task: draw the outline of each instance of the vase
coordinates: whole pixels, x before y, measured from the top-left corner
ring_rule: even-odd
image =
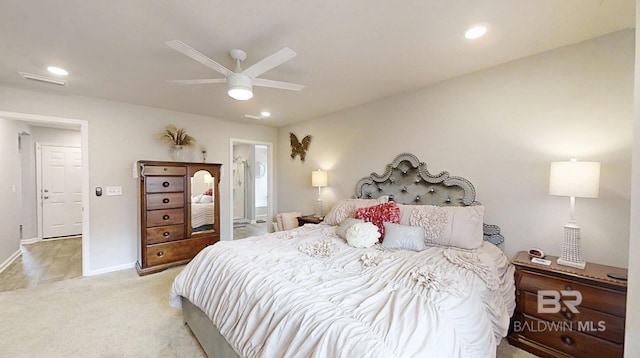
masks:
[[[170,150],[171,158],[175,161],[181,161],[183,158],[183,146],[181,145],[173,145]]]

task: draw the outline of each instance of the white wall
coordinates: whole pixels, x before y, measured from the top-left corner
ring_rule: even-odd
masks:
[[[640,323],[640,36],[636,35],[635,60],[635,66],[634,121],[634,132],[632,166],[631,209],[631,221],[629,251],[629,276],[627,298],[627,313],[625,325],[625,357],[640,357]],[[636,32],[640,25],[640,0],[636,1]]]
[[[123,196],[96,197],[92,192],[90,203],[90,245],[91,273],[100,273],[132,264],[137,259],[137,180],[132,178],[132,164],[138,160],[170,160],[168,146],[157,141],[156,136],[168,123],[184,128],[199,141],[194,151],[186,154],[184,160],[201,161],[200,147],[205,146],[208,152],[208,162],[224,163],[222,181],[220,185],[221,203],[221,235],[223,240],[231,240],[230,216],[229,169],[229,145],[231,137],[266,142],[276,142],[277,130],[259,125],[235,123],[214,118],[90,98],[67,95],[62,92],[38,92],[0,86],[0,111],[19,112],[84,120],[88,121],[89,145],[89,177],[91,192],[97,187],[123,186]]]
[[[20,154],[18,148],[18,132],[25,126],[18,122],[2,118],[0,118],[0,157],[0,168],[11,168],[14,170],[0,170],[0,214],[0,257],[0,267],[19,250],[20,240],[20,234],[19,225],[21,217],[21,188],[20,181],[21,177]]]
[[[633,87],[634,33],[628,30],[513,62],[313,120],[280,129],[278,159],[279,181],[279,211],[295,211],[314,212],[316,191],[310,185],[311,171],[320,168],[329,171],[329,186],[322,191],[326,212],[337,199],[353,196],[357,180],[375,171],[381,174],[398,153],[407,152],[417,155],[434,174],[447,169],[452,175],[466,177],[476,186],[478,200],[486,206],[485,222],[499,225],[506,239],[505,250],[509,256],[533,246],[539,246],[551,254],[560,255],[564,226],[569,220],[569,199],[548,195],[549,162],[574,158],[602,162],[600,195],[598,199],[577,199],[576,219],[582,230],[584,257],[589,261],[620,266],[627,266],[629,230],[630,170]],[[308,134],[313,136],[305,163],[289,157],[289,132],[294,132],[299,139]]]

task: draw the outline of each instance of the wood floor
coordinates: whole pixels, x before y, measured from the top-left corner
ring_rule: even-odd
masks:
[[[0,292],[14,290],[38,285],[51,282],[59,281],[82,276],[82,258],[81,237],[76,237],[72,238],[51,240],[45,240],[30,244],[21,246],[22,255],[4,270],[0,275]]]
[[[268,232],[267,227],[267,222],[263,223],[258,223],[250,224],[252,223],[242,224],[238,225],[234,224],[233,235],[234,240],[255,236],[266,234]]]
[[[14,290],[51,282],[59,281],[82,276],[82,258],[81,237],[53,240],[45,240],[30,244],[21,246],[22,255],[0,274],[0,292]],[[234,239],[240,239],[267,233],[267,223],[248,223],[234,226]]]

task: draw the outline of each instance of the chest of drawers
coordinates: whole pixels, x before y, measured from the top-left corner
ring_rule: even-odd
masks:
[[[622,357],[624,348],[624,335],[626,304],[626,282],[607,277],[607,273],[627,274],[625,269],[588,263],[585,270],[557,265],[555,257],[546,257],[553,262],[548,266],[532,263],[526,252],[521,252],[512,261],[516,268],[516,307],[508,339],[511,344],[543,357]]]
[[[220,164],[211,164],[180,162],[138,161],[140,183],[139,190],[140,227],[138,260],[136,266],[138,273],[143,275],[163,270],[169,267],[188,262],[205,247],[219,241],[219,199],[218,186],[220,175]],[[203,224],[200,220],[195,229],[192,218],[196,208],[199,213],[204,209],[208,209],[206,213],[201,215],[211,219]],[[202,190],[210,192],[211,199],[204,204],[200,203]]]

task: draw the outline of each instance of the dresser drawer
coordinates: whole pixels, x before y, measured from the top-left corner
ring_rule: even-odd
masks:
[[[561,311],[556,313],[540,313],[538,309],[538,295],[523,291],[520,298],[522,306],[522,312],[528,315],[549,321],[558,322],[569,325],[575,330],[581,331],[587,334],[609,340],[620,344],[624,342],[624,328],[625,322],[624,318],[607,314],[581,306],[577,306],[578,313],[572,313],[564,302],[560,300]]]
[[[173,175],[182,176],[186,175],[186,167],[176,166],[161,166],[145,165],[142,174],[146,176],[157,175]]]
[[[170,209],[166,210],[161,210],[151,211],[147,212],[146,228],[153,227],[164,226],[178,224],[184,224],[184,209]]]
[[[521,273],[521,278],[518,284],[519,290],[536,293],[540,290],[553,290],[558,291],[565,290],[570,291],[572,290],[579,291],[582,297],[582,301],[580,305],[600,311],[623,317],[625,316],[626,308],[626,295],[612,290],[582,284],[571,280],[559,278],[534,272],[523,270]]]
[[[146,207],[147,210],[165,209],[174,208],[179,208],[184,207],[184,193],[161,193],[159,194],[147,194]]]
[[[184,225],[172,225],[170,226],[163,226],[151,228],[146,228],[146,242],[148,245],[155,244],[172,241],[179,240],[186,238]]]
[[[152,266],[168,263],[172,263],[177,261],[188,260],[192,258],[213,240],[210,238],[203,238],[199,239],[195,239],[183,240],[176,242],[147,246],[147,253],[146,257],[147,265]]]
[[[623,345],[614,343],[572,330],[567,326],[560,325],[556,322],[555,327],[552,323],[524,315],[524,324],[521,328],[520,334],[532,340],[576,357],[605,357],[610,358],[623,356]]]
[[[149,193],[177,192],[181,192],[184,191],[184,177],[170,177],[158,176],[156,177],[147,177],[145,180],[146,192]]]

